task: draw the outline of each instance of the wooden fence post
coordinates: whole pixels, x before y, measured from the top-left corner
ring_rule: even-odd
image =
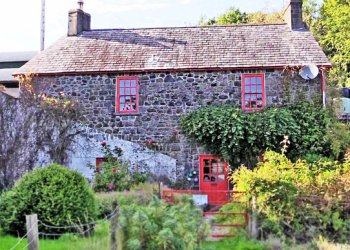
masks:
[[[112,205],[112,209],[113,213],[110,219],[111,221],[111,227],[110,250],[117,250],[117,236],[118,222],[117,218],[118,218],[119,211],[117,201],[113,201]]]
[[[257,198],[255,194],[254,194],[252,198],[252,209],[251,224],[251,228],[250,230],[251,236],[253,239],[257,239],[258,234],[258,230],[257,213]]]
[[[33,214],[31,215],[26,215],[26,226],[27,232],[28,246],[28,250],[39,250],[39,242],[38,227],[38,223],[37,214]]]

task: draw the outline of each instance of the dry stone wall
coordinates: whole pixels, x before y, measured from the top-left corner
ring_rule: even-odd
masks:
[[[150,140],[154,141],[152,148],[176,160],[176,173],[178,177],[183,176],[185,170],[198,169],[198,155],[205,152],[202,148],[190,143],[181,133],[179,126],[180,119],[184,114],[204,106],[213,105],[241,105],[241,79],[243,73],[265,73],[265,80],[266,102],[268,106],[279,105],[294,101],[297,97],[309,99],[317,98],[321,101],[321,82],[319,78],[312,81],[305,81],[295,74],[293,78],[286,77],[286,72],[282,70],[244,70],[238,71],[183,72],[173,73],[168,72],[160,73],[147,73],[131,74],[139,77],[139,114],[122,115],[115,113],[116,78],[125,74],[115,74],[60,76],[39,77],[35,80],[38,86],[46,86],[46,90],[50,95],[57,96],[62,92],[67,95],[78,99],[84,108],[87,126],[92,131],[98,131],[103,134],[144,146]]]

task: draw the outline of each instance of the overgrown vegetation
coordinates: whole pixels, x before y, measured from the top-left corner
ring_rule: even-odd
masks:
[[[95,165],[88,166],[93,169],[95,173],[93,187],[96,192],[121,191],[128,190],[133,186],[145,182],[149,174],[145,172],[141,172],[137,169],[129,170],[128,165],[120,160],[120,156],[122,155],[122,150],[117,147],[112,148],[104,140],[101,144],[104,157],[104,161],[100,163],[100,166],[96,169]]]
[[[289,160],[286,156],[272,151],[267,151],[264,156],[264,162],[258,164],[257,168],[250,170],[244,165],[234,172],[230,179],[234,185],[235,189],[246,193],[241,200],[245,202],[250,202],[253,196],[257,196],[257,202],[260,219],[260,228],[261,236],[265,236],[270,234],[274,234],[283,239],[287,238],[296,240],[302,242],[308,242],[320,235],[332,241],[343,242],[347,242],[350,236],[350,211],[348,205],[348,198],[350,194],[350,162],[341,163],[336,161],[326,161],[322,160],[311,163],[301,160],[294,163]]]
[[[182,197],[182,201],[174,205],[169,205],[164,203],[154,196],[150,202],[145,204],[141,198],[136,203],[134,198],[124,196],[119,199],[120,210],[119,225],[120,227],[119,236],[121,244],[118,249],[144,249],[191,250],[198,249],[208,234],[208,226],[203,221],[201,211],[195,207],[191,198],[186,196]]]
[[[63,233],[78,229],[80,225],[92,222],[97,218],[97,205],[95,197],[86,180],[81,174],[77,172],[56,164],[52,164],[44,168],[38,168],[23,176],[16,184],[13,188],[6,192],[4,192],[0,198],[0,225],[3,232],[16,235],[18,234],[23,235],[25,232],[25,215],[33,214],[37,214],[40,221],[48,225],[61,227],[73,225],[77,225],[77,227],[64,229],[43,227],[43,225],[39,223],[39,231],[47,233]],[[80,229],[86,230],[86,225]]]
[[[218,154],[235,166],[244,163],[251,167],[255,165],[257,161],[257,157],[268,149],[275,150],[279,150],[281,146],[280,143],[286,135],[289,137],[290,145],[286,155],[291,159],[295,160],[308,154],[321,155],[329,157],[338,157],[344,154],[346,147],[350,142],[349,136],[341,136],[349,133],[347,125],[340,125],[332,116],[328,111],[317,105],[312,105],[308,103],[300,103],[291,106],[278,108],[267,108],[260,112],[246,113],[241,111],[241,108],[229,106],[213,106],[199,109],[182,118],[181,125],[184,133],[206,148],[214,154]],[[337,127],[337,134],[333,131]]]
[[[66,97],[62,94],[54,98],[47,96],[40,91],[34,88],[32,82],[33,76],[29,74],[20,78],[21,94],[21,99],[16,99],[12,98],[0,92],[0,139],[1,143],[0,152],[0,190],[12,186],[16,180],[22,176],[25,172],[33,169],[37,161],[40,152],[45,152],[50,157],[52,161],[61,164],[67,163],[67,154],[80,131],[77,125],[82,118],[82,109],[77,102],[72,99]]]

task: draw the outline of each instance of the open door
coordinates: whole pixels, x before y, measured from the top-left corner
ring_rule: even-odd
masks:
[[[229,190],[229,185],[227,177],[227,172],[228,164],[222,160],[218,156],[208,155],[200,155],[200,190],[208,194],[208,204],[222,204],[226,203],[229,199],[228,188]]]

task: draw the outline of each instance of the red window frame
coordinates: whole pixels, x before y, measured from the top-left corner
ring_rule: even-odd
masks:
[[[265,75],[263,74],[243,74],[242,77],[242,110],[245,111],[251,111],[260,110],[264,108],[265,108],[266,104],[265,89]],[[247,101],[249,105],[247,106]]]
[[[118,77],[116,81],[116,113],[127,114],[131,114],[138,113],[139,105],[138,81],[138,77],[134,76],[121,76],[123,77]],[[135,81],[134,87],[133,85],[132,87],[133,83],[132,81]]]

